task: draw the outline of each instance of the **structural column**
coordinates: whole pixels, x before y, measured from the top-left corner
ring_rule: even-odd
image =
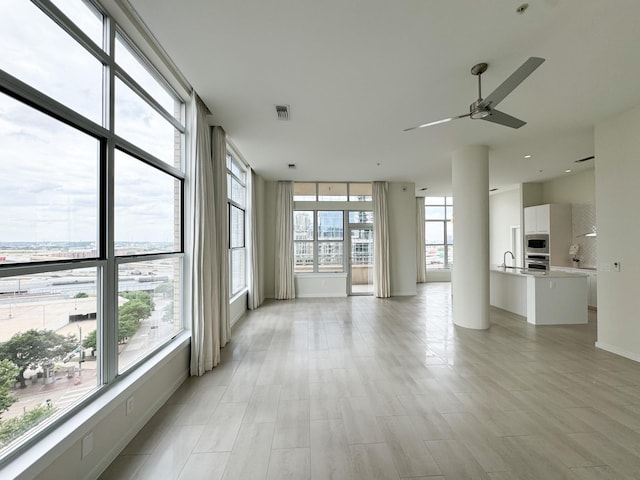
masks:
[[[454,208],[455,254],[452,275],[453,315],[454,324],[471,329],[487,329],[489,325],[489,209],[488,154],[488,146],[474,145],[462,148],[453,153],[452,166],[452,177]]]

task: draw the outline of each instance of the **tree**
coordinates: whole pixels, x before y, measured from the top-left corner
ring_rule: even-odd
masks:
[[[90,350],[95,351],[97,348],[97,330],[93,330],[93,331],[87,334],[83,340],[83,345],[82,343],[83,348],[88,349],[92,349]]]
[[[90,296],[85,292],[79,292],[73,297],[77,299],[80,298],[87,298]]]
[[[165,307],[162,319],[165,322],[171,322],[174,318],[174,302],[172,301]]]
[[[164,296],[165,297],[169,297],[173,296],[173,284],[169,282],[165,282],[155,288],[154,293],[160,295],[160,294]]]
[[[0,414],[7,410],[18,399],[12,395],[11,391],[16,380],[16,376],[18,375],[19,371],[18,367],[9,360],[5,358],[0,361]]]
[[[129,317],[120,317],[118,324],[118,338],[119,342],[123,342],[127,338],[129,338],[134,335],[140,325]]]
[[[65,354],[77,347],[77,340],[75,335],[71,335],[65,336],[58,334],[51,330],[39,330],[32,329],[14,335],[11,339],[0,345],[0,359],[8,359],[19,368],[17,379],[20,383],[22,388],[26,388],[26,381],[24,377],[24,372],[29,368],[33,369],[51,364],[57,359],[64,357]]]
[[[132,337],[139,328],[140,321],[150,316],[155,307],[155,305],[151,295],[146,292],[137,291],[135,292],[123,292],[119,295],[128,301],[119,307],[118,312],[118,339],[121,343],[126,339]]]
[[[0,422],[0,447],[4,447],[23,434],[40,423],[55,412],[56,408],[49,405],[40,405],[26,412],[19,416]]]
[[[139,321],[150,316],[152,310],[150,306],[142,301],[135,299],[134,300],[130,300],[119,308],[119,314],[120,318],[125,317],[129,317],[127,319],[139,324]]]
[[[132,292],[128,291],[120,294],[120,296],[129,300],[138,300],[144,304],[148,305],[151,311],[155,308],[155,305],[151,295],[149,293],[142,291],[136,291]]]

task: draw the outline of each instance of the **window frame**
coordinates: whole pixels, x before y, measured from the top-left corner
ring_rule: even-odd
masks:
[[[358,181],[351,182],[339,181],[302,181],[293,183],[295,193],[295,183],[299,183],[307,185],[314,185],[315,195],[302,195],[303,199],[296,199],[294,194],[294,268],[294,275],[322,275],[349,274],[349,253],[347,249],[349,245],[348,233],[349,229],[349,211],[373,211],[372,200],[362,200],[351,195],[351,185],[374,184],[370,182]],[[318,240],[318,215],[319,211],[341,211],[343,218],[343,233],[342,240],[338,241],[333,239],[323,240]],[[342,269],[338,271],[327,272],[321,271],[319,263],[319,243],[337,242],[342,244]],[[303,239],[295,240],[295,212],[304,212],[309,211],[313,213],[313,240]],[[313,262],[311,271],[298,270],[295,265],[296,243],[313,243]],[[319,184],[346,184],[346,200],[319,200]]]
[[[51,28],[60,28],[101,63],[103,69],[102,80],[102,121],[98,123],[6,72],[0,70],[0,92],[35,110],[98,140],[98,202],[96,242],[96,257],[41,261],[0,265],[0,279],[42,273],[53,273],[71,269],[96,268],[96,286],[98,350],[96,387],[78,401],[63,409],[51,419],[42,422],[5,447],[0,457],[0,468],[72,417],[82,408],[100,396],[110,393],[116,382],[138,370],[160,351],[176,340],[184,330],[185,322],[184,292],[185,286],[185,229],[186,167],[185,163],[186,129],[186,97],[178,93],[134,44],[107,11],[94,0],[83,1],[102,15],[103,45],[98,45],[49,0],[32,0],[33,4],[52,20]],[[171,252],[124,255],[118,256],[115,250],[114,224],[115,220],[114,189],[115,153],[116,149],[178,181],[179,210],[174,207],[174,222],[179,221],[179,229],[174,231],[174,241],[179,238]],[[119,371],[117,331],[118,317],[118,269],[121,265],[162,259],[177,259],[180,277],[178,286],[179,308],[178,330],[131,363],[125,371]],[[169,164],[114,133],[115,78],[120,80],[175,128],[174,140],[174,165]],[[176,108],[174,114],[166,110],[115,62],[114,52],[116,32],[131,47],[150,74],[174,99]]]
[[[452,269],[453,262],[449,262],[450,254],[450,248],[453,252],[454,241],[451,233],[451,242],[448,242],[449,234],[448,227],[453,221],[453,197],[424,197],[425,209],[432,207],[443,207],[444,215],[442,219],[429,219],[425,217],[425,257],[426,269],[435,270]],[[426,231],[430,223],[433,224],[442,224],[443,234],[442,243],[427,243],[427,238]],[[432,266],[428,262],[426,250],[434,247],[442,247],[444,252],[444,257],[442,265]],[[443,198],[443,203],[427,203],[427,198]],[[450,210],[451,215],[448,214]]]
[[[247,179],[250,172],[233,147],[227,143],[226,166],[226,177],[227,185],[233,185],[234,180],[240,184],[244,189],[244,206],[233,199],[232,191],[228,187],[227,196],[227,214],[228,236],[227,240],[229,273],[228,271],[229,293],[230,301],[248,291],[248,278],[247,271],[248,267],[247,256],[247,243],[248,220],[247,216],[248,204],[248,193],[249,191]],[[243,237],[242,246],[232,246],[232,240],[233,236],[232,231],[232,209],[234,208],[241,210],[243,218]],[[233,265],[233,253],[240,251],[244,251],[244,281],[243,285],[234,290]],[[240,171],[244,173],[245,179],[240,178],[234,171],[234,166]]]

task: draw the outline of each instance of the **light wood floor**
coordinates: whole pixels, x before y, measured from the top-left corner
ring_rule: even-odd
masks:
[[[463,479],[467,478],[514,479],[640,479],[640,364],[595,348],[595,313],[587,326],[534,326],[500,311],[493,311],[489,331],[471,331],[452,326],[449,284],[418,285],[418,297],[384,299],[361,297],[270,302],[241,319],[235,327],[231,344],[224,349],[223,364],[201,378],[190,378],[114,462],[101,478],[170,479],[315,479]]]

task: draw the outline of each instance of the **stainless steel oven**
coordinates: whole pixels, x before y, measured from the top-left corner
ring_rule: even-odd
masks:
[[[529,234],[525,236],[525,254],[549,254],[549,234]]]
[[[527,255],[525,265],[526,268],[530,270],[539,270],[544,272],[549,271],[549,259],[548,255]]]

